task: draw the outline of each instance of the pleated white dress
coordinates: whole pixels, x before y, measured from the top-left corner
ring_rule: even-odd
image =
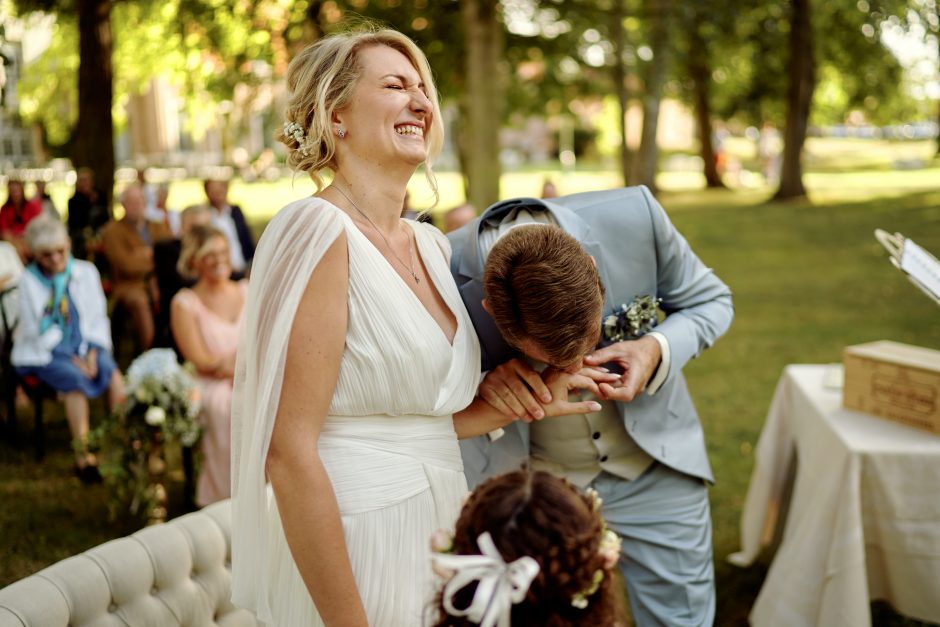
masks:
[[[431,226],[409,221],[415,232],[417,249],[438,291],[459,322],[453,344],[394,269],[344,212],[316,197],[289,205],[272,221],[261,240],[252,271],[243,355],[240,351],[234,416],[238,454],[234,460],[233,533],[233,601],[255,610],[262,621],[278,626],[322,625],[285,540],[274,498],[252,475],[262,469],[271,432],[267,413],[249,417],[248,412],[275,412],[284,360],[277,338],[290,332],[283,310],[297,311],[293,291],[302,291],[315,264],[341,231],[347,234],[349,256],[348,331],[337,385],[318,448],[338,499],[347,547],[358,587],[371,627],[420,626],[434,592],[428,539],[435,529],[454,525],[466,487],[452,415],[472,402],[479,377],[479,344],[448,267],[449,246],[445,237]],[[250,509],[261,487],[260,517]],[[293,264],[284,260],[293,256],[303,260]],[[278,390],[271,406],[270,387]]]

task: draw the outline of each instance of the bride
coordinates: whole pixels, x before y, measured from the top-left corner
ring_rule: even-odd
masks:
[[[303,50],[289,65],[287,121],[279,138],[288,148],[291,166],[312,176],[321,192],[284,207],[268,225],[255,256],[236,369],[233,400],[233,602],[254,610],[261,622],[276,625],[418,626],[432,593],[428,540],[434,530],[454,524],[466,489],[456,438],[484,434],[510,421],[475,396],[480,366],[479,343],[448,268],[449,244],[433,226],[399,218],[407,184],[417,167],[438,153],[444,138],[435,86],[424,54],[406,37],[391,30],[332,35]],[[332,171],[332,184],[323,188],[322,170]]]

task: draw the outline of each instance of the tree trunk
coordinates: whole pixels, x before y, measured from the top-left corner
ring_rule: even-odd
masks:
[[[112,34],[110,20],[112,0],[77,0],[80,41],[80,62],[78,82],[78,119],[74,134],[73,161],[75,167],[90,167],[95,173],[96,185],[104,195],[110,211],[113,192],[115,163],[112,112]]]
[[[630,181],[630,174],[632,167],[632,157],[627,139],[627,116],[629,105],[629,96],[626,83],[626,70],[624,61],[625,33],[623,23],[625,11],[625,0],[614,0],[611,15],[610,27],[614,58],[612,69],[612,77],[617,97],[620,112],[619,121],[621,142],[620,159],[620,169],[624,186],[628,185]]]
[[[787,94],[787,103],[786,126],[784,130],[784,145],[780,185],[774,199],[787,199],[805,196],[806,192],[802,180],[802,150],[805,140],[813,93],[815,86],[815,65],[811,16],[811,0],[792,0],[791,5],[792,14],[789,39],[790,49],[789,71],[790,81]]]
[[[466,85],[462,96],[465,105],[460,108],[467,118],[461,125],[463,132],[462,140],[466,158],[463,164],[467,199],[479,212],[500,199],[499,183],[501,175],[499,133],[503,116],[503,86],[499,71],[499,62],[502,57],[504,44],[502,29],[498,15],[499,0],[465,0],[460,3],[466,35]]]
[[[658,150],[657,141],[658,119],[668,63],[668,24],[671,7],[671,0],[659,0],[654,4],[651,14],[652,25],[650,39],[653,57],[648,69],[642,101],[643,107],[643,116],[640,146],[635,164],[633,180],[636,184],[646,185],[651,191],[656,192],[655,179],[658,168]]]
[[[713,143],[713,133],[710,104],[710,76],[707,44],[702,36],[701,29],[704,16],[702,10],[693,7],[694,13],[693,22],[689,31],[688,73],[693,83],[693,91],[694,112],[700,137],[700,152],[704,166],[703,170],[707,188],[720,188],[724,186],[718,170],[715,147]]]

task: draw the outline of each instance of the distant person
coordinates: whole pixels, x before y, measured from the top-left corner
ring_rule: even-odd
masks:
[[[157,189],[147,180],[146,169],[142,168],[138,168],[136,172],[137,176],[137,181],[143,192],[146,211],[148,215],[148,219],[157,220],[157,218],[151,217],[152,213],[156,208],[157,202]]]
[[[778,130],[771,122],[765,122],[761,128],[757,148],[758,156],[761,166],[763,175],[768,185],[773,186],[779,182],[782,163],[782,139]]]
[[[554,182],[546,178],[543,183],[541,193],[541,198],[545,199],[558,197],[559,195],[557,188]]]
[[[471,203],[464,203],[447,211],[444,216],[444,232],[447,233],[458,229],[475,218],[477,214],[476,210]]]
[[[34,219],[42,215],[42,207],[40,203],[25,198],[23,182],[17,179],[8,179],[8,197],[0,209],[0,238],[9,242],[15,247],[21,258],[25,261],[29,253],[28,248],[23,238],[26,227]]]
[[[156,186],[156,210],[155,215],[162,216],[163,221],[167,224],[174,236],[179,237],[181,236],[180,212],[172,210],[168,207],[167,203],[169,195],[169,182],[163,182]]]
[[[232,271],[237,276],[245,276],[255,251],[255,244],[248,225],[241,209],[238,205],[230,205],[227,198],[229,185],[228,181],[209,179],[204,182],[204,187],[211,216],[211,223],[224,233],[230,244]]]
[[[196,227],[209,225],[211,220],[209,209],[203,204],[192,205],[179,213],[180,237],[169,238],[154,243],[154,272],[159,292],[159,305],[156,316],[156,330],[155,345],[169,347],[174,346],[169,322],[172,299],[180,289],[191,286],[194,280],[182,276],[177,269],[182,247],[181,239]]]
[[[196,489],[196,504],[202,507],[230,496],[231,472],[231,405],[236,352],[247,294],[247,281],[232,282],[229,245],[223,233],[212,225],[196,226],[183,237],[178,273],[184,278],[196,281],[192,287],[179,290],[172,300],[170,322],[176,345],[182,357],[197,369],[201,392],[201,417],[205,430],[201,442],[204,457]]]
[[[75,473],[85,484],[101,481],[95,456],[85,446],[89,429],[89,398],[96,398],[107,391],[110,405],[113,409],[124,397],[123,380],[112,356],[111,332],[106,302],[98,272],[93,264],[72,258],[66,227],[60,222],[43,216],[29,224],[25,236],[36,260],[28,266],[20,282],[20,310],[11,359],[19,376],[35,376],[58,393],[63,402],[70,431],[75,443]]]
[[[95,187],[94,172],[89,167],[78,168],[75,186],[75,192],[68,202],[68,215],[67,220],[69,236],[72,242],[72,253],[74,257],[81,259],[88,259],[87,241],[94,237],[97,231],[110,221],[110,213],[105,202],[105,195]]]
[[[489,479],[474,490],[463,507],[452,538],[439,531],[432,539],[432,548],[439,552],[431,555],[434,571],[444,580],[436,605],[435,627],[469,627],[480,624],[479,616],[468,615],[467,608],[478,608],[495,618],[490,624],[505,624],[497,618],[504,616],[513,627],[572,627],[576,626],[613,627],[625,624],[620,583],[615,571],[620,552],[620,540],[603,522],[596,493],[583,494],[570,482],[541,471],[518,470]],[[506,568],[513,574],[513,592],[509,595],[501,587],[501,578],[506,577]]]
[[[143,191],[136,182],[126,187],[119,198],[126,214],[121,220],[108,223],[102,234],[102,246],[111,268],[113,283],[112,300],[130,314],[137,332],[141,350],[148,350],[153,344],[155,334],[154,319],[154,303],[159,302],[158,289],[152,275],[155,269],[153,243],[173,237],[164,223],[148,221],[145,216]]]
[[[43,215],[50,217],[57,220],[61,220],[61,215],[54,203],[51,197],[46,190],[46,182],[42,180],[38,180],[35,184],[35,193],[33,197],[33,201],[40,203],[43,209]]]
[[[24,270],[20,255],[11,243],[0,240],[0,317],[0,343],[6,340],[6,330],[11,330],[15,327],[19,314],[18,306],[19,298],[17,288]]]

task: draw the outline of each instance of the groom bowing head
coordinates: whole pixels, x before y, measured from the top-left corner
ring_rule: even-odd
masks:
[[[504,414],[519,417],[498,432],[460,442],[465,473],[470,484],[523,465],[564,477],[579,487],[597,490],[607,525],[623,539],[621,569],[637,625],[712,625],[715,605],[708,484],[712,479],[702,428],[683,375],[682,368],[726,332],[734,316],[730,289],[702,262],[646,187],[630,187],[547,199],[519,198],[497,203],[461,229],[448,234],[452,247],[451,269],[479,338],[485,376],[477,393]],[[559,401],[574,410],[564,415],[547,410]],[[543,370],[535,361],[554,366]],[[583,411],[587,401],[596,409]]]
[[[484,294],[483,307],[490,315],[503,338],[511,347],[533,359],[570,373],[578,372],[582,366],[584,356],[593,351],[600,337],[604,289],[594,262],[577,241],[556,225],[526,224],[510,230],[493,244],[486,262],[483,283]]]

